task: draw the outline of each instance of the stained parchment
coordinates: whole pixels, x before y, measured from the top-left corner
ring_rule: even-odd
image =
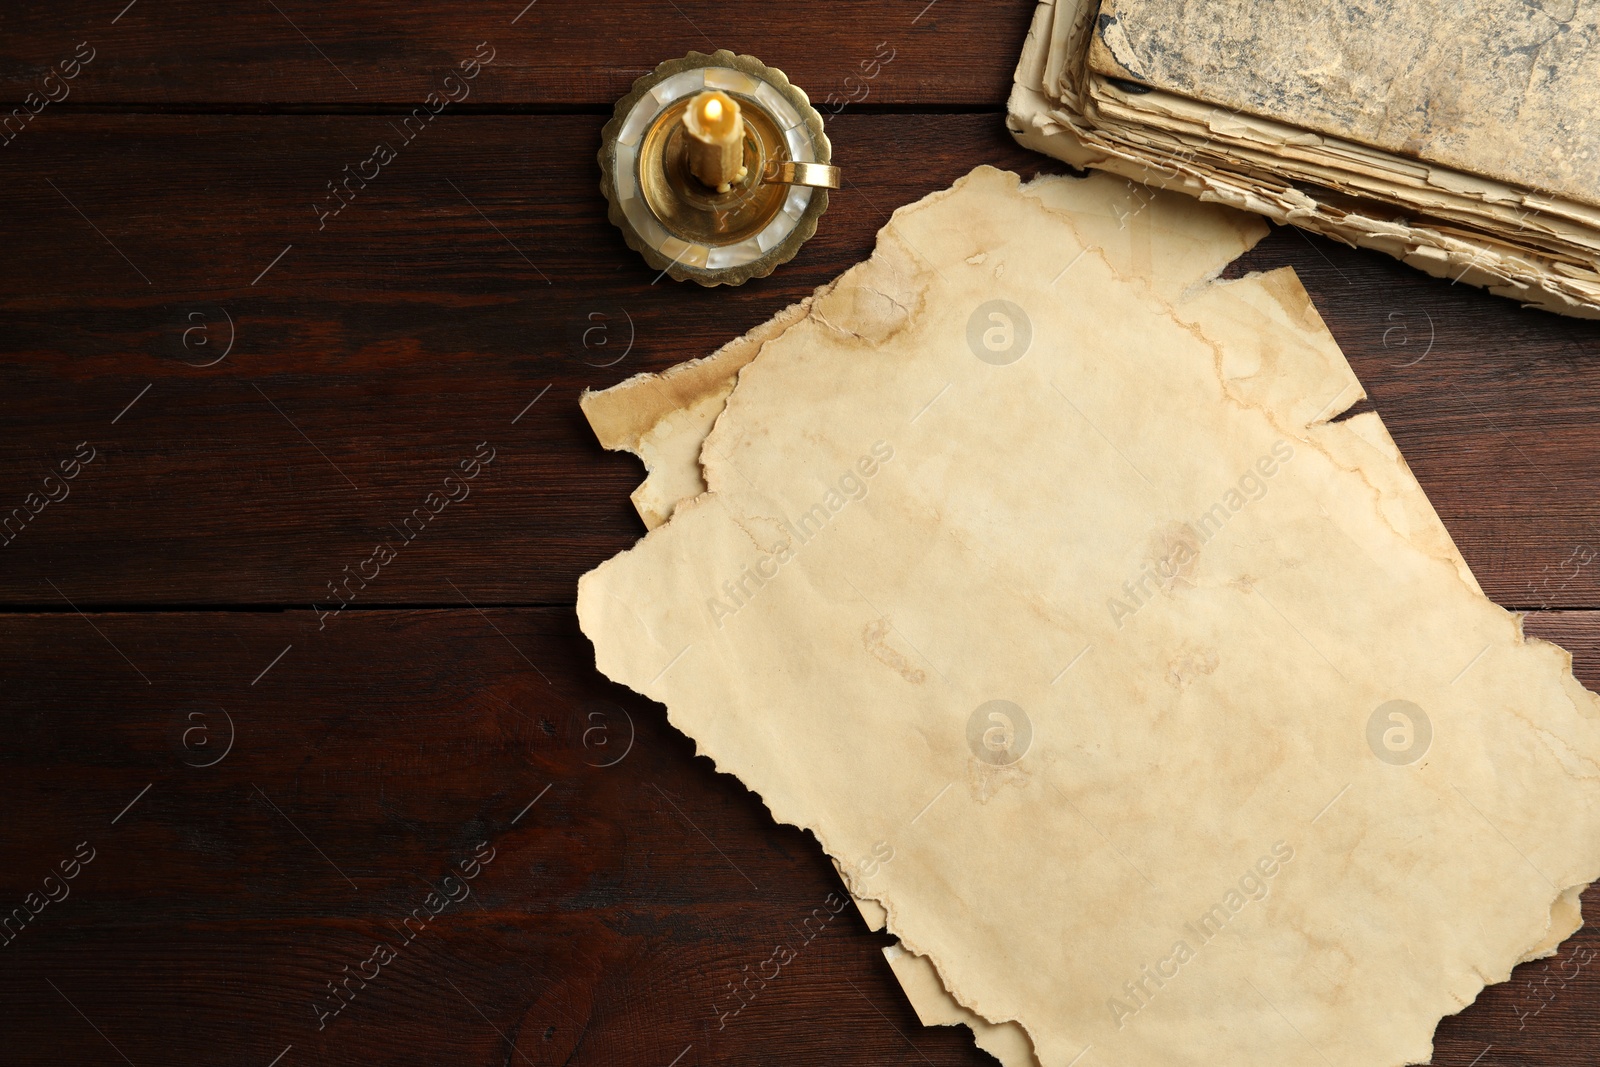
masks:
[[[604,391],[585,391],[580,402],[600,441],[609,449],[632,451],[644,461],[649,475],[631,497],[647,529],[666,521],[678,504],[706,490],[699,458],[704,441],[735,385],[738,370],[756,356],[762,345],[805,316],[812,302],[809,297],[706,358],[682,364],[660,374],[642,373]],[[1076,231],[1102,253],[1117,270],[1145,278],[1160,294],[1176,299],[1190,286],[1211,276],[1266,235],[1268,227],[1252,216],[1216,206],[1200,206],[1181,196],[1099,173],[1083,178],[1035,182],[1030,191],[1053,209],[1071,213]],[[980,1045],[1008,1067],[1031,1067],[1036,1064],[1026,1034],[1014,1023],[989,1024],[957,1004],[939,983],[937,972],[927,960],[894,946],[888,957],[919,1017],[928,1025],[969,1025]],[[872,898],[852,898],[870,929],[883,930],[888,916]],[[1283,312],[1293,315],[1308,306],[1285,273],[1272,284],[1288,298]]]
[[[1515,619],[1483,599],[1374,414],[1327,424],[1361,390],[1290,276],[1283,273],[1167,294],[1121,273],[1062,215],[1000,173],[980,169],[953,191],[896,214],[873,260],[846,274],[745,367],[701,455],[710,493],[679,505],[669,523],[583,580],[579,614],[605,672],[657,698],[716,761],[760,791],[779,818],[814,830],[860,897],[878,900],[907,949],[930,961],[957,1002],[989,1021],[1019,1020],[1044,1062],[1398,1062],[1425,1058],[1434,1021],[1576,927],[1575,890],[1594,876],[1594,705],[1558,648],[1521,638]],[[861,859],[888,840],[896,857],[865,879]]]
[[[708,434],[734,387],[739,370],[757,356],[763,345],[809,314],[812,298],[804,299],[707,357],[675,366],[662,373],[640,373],[609,389],[583,392],[579,404],[604,448],[630,451],[642,459],[649,474],[630,499],[649,530],[666,521],[679,503],[706,491],[699,455]],[[1214,206],[1199,206],[1183,197],[1101,173],[1083,180],[1036,182],[1031,192],[1052,208],[1072,214],[1075,229],[1119,271],[1140,276],[1166,297],[1177,298],[1188,287],[1215,274],[1268,234],[1268,227],[1254,216]],[[876,316],[894,309],[867,305],[857,311]]]

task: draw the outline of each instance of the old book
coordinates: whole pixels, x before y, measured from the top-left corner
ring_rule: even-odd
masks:
[[[1039,7],[1016,74],[1010,109],[1011,130],[1023,143],[1061,158],[1251,210],[1354,244],[1386,251],[1419,268],[1565,314],[1600,318],[1600,131],[1595,0],[1575,0],[1560,11],[1479,1],[1286,0],[1269,6],[1231,0],[1048,0]]]

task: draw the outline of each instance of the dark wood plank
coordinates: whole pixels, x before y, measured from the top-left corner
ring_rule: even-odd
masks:
[[[795,926],[841,887],[812,838],[774,823],[758,798],[708,765],[653,705],[600,679],[567,607],[502,610],[495,603],[570,605],[577,576],[638,536],[626,498],[641,473],[632,459],[600,453],[576,409],[577,392],[707,353],[865,256],[888,213],[987,161],[1031,174],[1060,168],[1011,145],[999,113],[1033,4],[860,0],[731,6],[695,0],[450,8],[368,2],[330,7],[289,0],[225,11],[193,1],[44,5],[27,0],[0,11],[0,120],[34,93],[67,97],[0,132],[0,206],[8,218],[0,291],[0,518],[90,443],[95,459],[0,554],[0,689],[6,711],[0,918],[86,840],[97,852],[60,900],[0,944],[0,1030],[6,1063],[382,1063],[543,1064],[986,1063],[962,1030],[921,1028],[853,908],[807,943]],[[1235,269],[1294,264],[1489,594],[1516,607],[1600,608],[1600,543],[1588,466],[1600,436],[1600,328],[1535,313],[1285,229]],[[730,292],[660,283],[606,223],[593,154],[610,104],[658,61],[718,45],[753,53],[789,72],[824,108],[847,182],[804,255],[773,278]],[[1527,965],[1438,1029],[1436,1065],[1592,1064],[1600,1044],[1599,932],[1589,925],[1555,959]],[[1580,680],[1600,686],[1600,613],[1540,610],[1525,629],[1571,649]],[[404,146],[399,123],[482,43],[494,52],[465,97]],[[459,604],[458,610],[315,613],[384,539],[401,546],[355,604]],[[495,458],[414,541],[391,531],[486,441]],[[495,857],[412,942],[395,925],[482,843]],[[318,226],[328,189],[382,140],[401,148],[355,203]],[[719,1019],[723,995],[781,943],[798,958],[737,1018]],[[383,939],[402,948],[321,1030],[316,1004]],[[260,605],[250,612],[98,612],[105,606]],[[581,342],[596,311],[613,327],[604,351]]]
[[[686,1049],[682,1065],[780,1063],[977,1065],[990,1062],[955,1028],[922,1029],[878,953],[884,943],[846,906],[808,943],[796,927],[842,886],[810,836],[774,823],[759,798],[710,766],[654,705],[600,679],[568,609],[464,611],[350,612],[323,631],[309,612],[97,614],[90,623],[73,615],[0,615],[0,686],[8,709],[0,795],[8,826],[0,842],[0,913],[10,913],[85,841],[95,854],[55,901],[0,943],[0,1024],[9,1065],[164,1063],[266,1064],[292,1044],[279,1064],[552,1064],[664,1067]],[[1440,1027],[1434,1064],[1579,1066],[1600,1051],[1600,931],[1589,925],[1552,959],[1527,965]],[[1534,615],[1526,629],[1565,641],[1586,684],[1600,687],[1600,612]],[[727,991],[783,944],[798,956],[744,1011],[726,1021]],[[320,1030],[328,987],[369,959],[378,941],[398,951]],[[395,927],[434,890],[463,896],[406,939]],[[483,841],[494,854],[472,880],[459,877]]]
[[[0,354],[7,386],[0,398],[0,512],[19,505],[85,439],[102,456],[3,551],[0,602],[15,604],[321,604],[482,440],[498,450],[490,472],[365,590],[363,604],[569,603],[577,575],[631,542],[640,530],[625,501],[640,472],[632,458],[600,454],[575,407],[577,392],[707,353],[866,256],[886,215],[986,161],[1032,173],[1056,166],[1011,144],[996,115],[869,115],[847,111],[829,125],[848,177],[811,245],[772,278],[719,292],[660,282],[605,221],[594,160],[600,116],[441,117],[324,229],[312,209],[319,191],[394,130],[385,117],[78,116],[32,132],[0,158],[0,203],[16,223],[0,273]],[[1393,261],[1280,230],[1240,267],[1294,264],[1486,591],[1510,607],[1600,606],[1600,556],[1590,467],[1600,438],[1600,324],[1557,318],[1424,276]],[[581,336],[596,311],[617,325],[619,347],[585,351]],[[232,333],[235,347],[220,364],[204,366]]]
[[[7,915],[84,841],[94,852],[61,899],[0,939],[0,1023],[7,1064],[158,1062],[265,1064],[293,1044],[281,1067],[307,1063],[665,1065],[691,1045],[681,1064],[781,1062],[976,1064],[986,1060],[955,1030],[921,1031],[878,950],[884,944],[843,901],[837,876],[808,834],[774,825],[759,799],[709,765],[656,707],[601,680],[569,611],[353,612],[322,632],[310,614],[106,614],[88,622],[75,616],[0,616],[0,688],[7,696],[0,900]],[[798,954],[743,1012],[729,1019],[728,982],[738,984],[782,943]],[[336,1016],[327,984],[359,970],[381,941],[396,953]],[[400,927],[432,890],[461,897],[422,926]],[[832,916],[808,942],[797,928],[819,906]]]
[[[442,118],[322,231],[310,207],[325,182],[393,131],[385,118],[98,117],[37,133],[28,162],[0,157],[4,207],[27,219],[0,268],[0,354],[8,387],[0,394],[0,499],[15,507],[84,439],[100,452],[59,504],[48,505],[6,548],[0,564],[0,600],[66,606],[62,597],[97,603],[333,603],[327,584],[354,572],[483,440],[498,451],[485,477],[399,554],[363,595],[364,603],[571,602],[576,577],[643,532],[626,499],[643,471],[632,458],[603,454],[576,408],[578,392],[712,351],[868,255],[889,210],[951,183],[972,165],[948,146],[1026,170],[1048,163],[1013,146],[997,116],[866,116],[847,112],[830,125],[852,184],[835,195],[819,236],[773,278],[718,292],[661,281],[608,224],[597,183],[598,117]],[[612,347],[585,349],[591,312],[610,316]]]
[[[666,59],[728,47],[782,69],[818,103],[901,104],[1002,106],[1035,4],[1030,0],[984,3],[973,0],[832,0],[804,3],[715,3],[708,0],[622,0],[581,6],[550,0],[467,5],[431,5],[380,0],[334,5],[288,0],[223,8],[198,0],[108,0],[49,4],[29,0],[9,4],[0,19],[0,96],[8,111],[31,91],[72,105],[417,106],[486,41],[494,61],[467,86],[461,105],[606,106],[625,94],[635,79]],[[43,79],[61,70],[78,73],[69,81]],[[59,67],[76,55],[91,58],[87,65]],[[452,84],[442,89],[459,98],[463,90]],[[38,121],[51,121],[49,106]]]

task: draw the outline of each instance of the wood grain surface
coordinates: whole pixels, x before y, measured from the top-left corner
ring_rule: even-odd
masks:
[[[100,0],[63,4],[20,0],[7,5],[0,42],[0,100],[19,102],[61,61],[87,42],[94,57],[71,83],[63,103],[99,105],[410,106],[421,100],[486,40],[496,58],[462,103],[535,108],[609,107],[640,77],[668,58],[723,48],[756,56],[783,70],[820,105],[832,94],[840,101],[897,105],[993,107],[1009,91],[1012,71],[1033,12],[1031,3],[954,0],[825,0],[809,3],[721,3],[710,0],[618,0],[588,5],[565,0],[508,0],[504,3],[427,5],[386,0],[330,5],[301,0],[270,0],[225,7],[202,0]],[[880,42],[893,52],[893,60],[862,89],[860,62],[878,55]]]
[[[579,392],[708,353],[866,256],[889,213],[987,162],[1029,175],[1060,170],[1004,134],[1002,103],[1032,5],[959,1],[725,6],[693,0],[459,8],[370,2],[330,7],[280,0],[242,7],[118,0],[103,5],[14,3],[0,13],[0,97],[16,107],[84,41],[95,50],[61,99],[0,136],[0,525],[0,764],[0,918],[87,845],[69,893],[0,938],[0,1063],[529,1065],[986,1064],[964,1030],[920,1027],[866,927],[848,906],[808,943],[798,924],[843,889],[813,838],[773,822],[759,798],[710,766],[653,704],[600,678],[572,614],[576,578],[642,533],[627,500],[641,467],[598,448],[575,405]],[[1569,648],[1584,684],[1600,687],[1600,511],[1592,462],[1600,442],[1600,325],[1560,319],[1414,272],[1386,258],[1279,229],[1229,272],[1295,266],[1429,496],[1491,598],[1530,613],[1525,630]],[[712,46],[703,34],[786,69],[823,107],[845,183],[801,257],[766,280],[715,292],[658,279],[607,224],[594,155],[611,101],[658,61]],[[1588,925],[1554,959],[1528,964],[1439,1027],[1436,1065],[1574,1067],[1600,1060],[1600,933]],[[332,591],[450,474],[477,460],[470,495],[444,510],[341,612]],[[406,141],[404,118],[484,40],[495,50],[464,98]],[[736,1018],[721,1019],[716,1000],[781,943],[798,958]],[[405,144],[337,215],[327,189],[382,141]],[[379,941],[400,947],[349,999],[329,988],[362,971]],[[401,924],[432,893],[464,893],[417,930]],[[866,84],[857,65],[885,40],[896,58]],[[35,515],[24,501],[59,494]]]
[[[15,604],[62,605],[49,580],[76,603],[328,604],[328,589],[485,439],[499,455],[480,492],[442,517],[369,592],[373,603],[443,605],[474,602],[569,603],[578,574],[631,543],[639,529],[625,498],[641,472],[633,459],[601,454],[574,404],[579,392],[710,352],[868,255],[887,214],[986,162],[1031,174],[1060,168],[1014,146],[996,114],[870,115],[845,111],[828,126],[848,179],[803,255],[771,278],[728,291],[670,284],[629,251],[606,220],[595,161],[599,116],[440,117],[338,215],[319,224],[319,194],[378,139],[397,139],[384,116],[72,116],[23,136],[0,159],[11,241],[0,264],[0,355],[11,367],[1,405],[0,508],[14,508],[82,440],[100,453],[66,499],[43,510],[7,548],[0,595]],[[1600,607],[1600,564],[1600,535],[1592,460],[1600,398],[1600,325],[1531,312],[1377,257],[1281,229],[1234,269],[1293,264],[1486,591],[1508,607]]]
[[[291,1045],[284,1063],[667,1064],[687,1047],[686,1064],[988,1063],[956,1029],[920,1027],[877,950],[889,939],[869,932],[848,907],[808,942],[796,927],[842,887],[810,835],[774,824],[759,798],[710,766],[652,703],[599,677],[569,608],[349,612],[323,630],[310,612],[12,613],[0,617],[8,743],[3,749],[7,826],[0,901],[9,912],[83,842],[94,852],[62,900],[49,904],[0,949],[6,1063],[161,1063],[264,1064]],[[1600,1038],[1597,931],[1588,926],[1553,959],[1525,965],[1439,1029],[1436,1064],[1588,1064]],[[1600,613],[1543,613],[1527,627],[1574,650],[1581,681],[1600,687]],[[797,951],[796,961],[735,1019],[720,1019],[727,988],[780,944]],[[331,1019],[328,984],[357,972],[380,941],[397,955]],[[396,928],[432,891],[459,898],[419,928]],[[484,841],[493,856],[472,879],[459,877]]]

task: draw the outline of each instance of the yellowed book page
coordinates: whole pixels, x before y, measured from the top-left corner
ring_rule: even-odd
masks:
[[[1239,111],[1600,206],[1600,27],[1600,0],[1564,0],[1542,4],[1486,0],[1279,0],[1268,5],[1250,0],[1104,0],[1089,58],[1091,69]]]

